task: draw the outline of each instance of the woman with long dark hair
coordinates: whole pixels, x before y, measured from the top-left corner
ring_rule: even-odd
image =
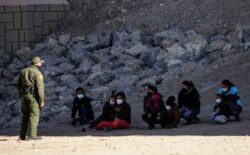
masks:
[[[180,109],[181,115],[181,117],[187,120],[186,125],[192,124],[196,124],[200,122],[199,118],[197,116],[200,112],[200,95],[197,90],[192,81],[183,81],[182,84],[182,88],[180,92],[179,93],[178,100],[178,104]]]

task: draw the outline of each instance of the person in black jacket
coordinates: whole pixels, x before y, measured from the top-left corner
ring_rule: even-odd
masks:
[[[116,96],[114,95],[110,95],[112,96],[108,99],[110,100],[108,101],[104,104],[102,113],[97,119],[90,123],[89,129],[90,128],[92,129],[95,128],[100,122],[105,121],[113,121],[115,117],[115,113],[116,101]]]
[[[224,124],[228,122],[231,119],[229,118],[231,114],[230,108],[228,104],[228,100],[225,95],[221,94],[217,94],[216,97],[216,101],[215,101],[216,103],[213,109],[213,114],[212,112],[211,120],[213,120],[218,123]]]
[[[94,115],[91,103],[89,103],[93,100],[89,98],[85,95],[85,92],[83,88],[80,87],[76,89],[76,94],[78,96],[74,98],[73,104],[71,117],[72,121],[71,124],[73,125],[77,125],[84,124],[94,119]],[[80,118],[75,118],[77,111],[78,113],[78,117]]]
[[[115,107],[115,117],[113,121],[103,121],[96,126],[96,130],[104,130],[102,129],[109,131],[112,129],[125,129],[130,128],[131,120],[131,110],[130,105],[126,102],[126,98],[124,93],[120,92],[116,94],[116,103],[117,103]]]
[[[149,129],[153,129],[155,128],[155,124],[159,124],[163,127],[165,127],[165,119],[164,121],[165,115],[165,107],[162,95],[158,93],[157,88],[154,86],[150,86],[152,85],[148,86],[147,87],[147,94],[144,98],[144,114],[142,115],[142,119],[149,125]]]
[[[192,81],[183,81],[182,84],[182,88],[180,92],[179,93],[178,99],[178,103],[180,110],[182,118],[184,118],[186,121],[187,119],[186,125],[199,123],[200,121],[198,117],[197,116],[200,112],[200,96]]]

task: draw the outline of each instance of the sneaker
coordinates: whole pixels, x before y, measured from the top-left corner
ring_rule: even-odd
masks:
[[[105,132],[110,132],[112,130],[110,128],[105,126],[104,128],[103,128]]]
[[[193,123],[195,124],[199,124],[200,123],[200,119],[196,117],[193,119]]]
[[[189,125],[194,124],[193,120],[187,120],[187,122],[183,125]]]
[[[34,141],[38,140],[42,140],[42,137],[38,136],[36,137],[30,137],[26,140],[31,141],[33,141],[34,139]]]
[[[236,115],[235,117],[235,121],[237,121],[237,122],[242,120],[240,119],[239,115]]]
[[[151,130],[155,128],[155,126],[153,125],[149,125],[149,128],[147,129]]]
[[[82,128],[82,132],[86,132],[86,129],[84,128]]]

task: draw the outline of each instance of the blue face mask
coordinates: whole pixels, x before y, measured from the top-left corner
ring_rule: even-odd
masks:
[[[224,92],[227,92],[228,90],[228,88],[222,88],[223,93]]]
[[[76,96],[80,99],[84,98],[84,94],[79,94]]]

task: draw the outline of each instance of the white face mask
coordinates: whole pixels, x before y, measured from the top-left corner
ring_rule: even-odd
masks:
[[[115,103],[115,101],[111,100],[109,101],[110,105],[114,105]]]
[[[122,99],[117,99],[117,104],[120,105],[124,102],[123,101]]]
[[[171,106],[167,105],[166,108],[167,110],[171,110]]]
[[[221,103],[222,100],[220,99],[216,99],[216,103],[218,104]]]
[[[79,94],[76,96],[80,99],[84,98],[84,94]]]
[[[229,90],[226,88],[222,88],[223,93],[224,92],[227,92]]]

